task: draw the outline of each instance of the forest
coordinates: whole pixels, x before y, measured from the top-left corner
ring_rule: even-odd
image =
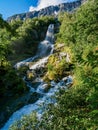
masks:
[[[80,7],[71,13],[65,12],[58,14],[58,21],[60,24],[59,28],[59,32],[55,33],[55,44],[54,53],[49,57],[48,62],[46,66],[46,72],[43,78],[47,83],[52,80],[57,81],[65,76],[72,75],[73,77],[73,84],[66,90],[61,90],[57,93],[55,97],[58,105],[50,104],[46,106],[45,111],[40,120],[38,120],[36,112],[33,112],[29,115],[25,116],[20,120],[14,123],[10,128],[10,130],[98,130],[98,0],[89,0]],[[9,23],[5,22],[0,16],[0,94],[1,98],[0,101],[2,105],[2,99],[15,96],[17,98],[20,94],[24,93],[28,90],[25,83],[23,81],[18,75],[16,70],[12,66],[17,62],[36,54],[38,43],[44,39],[45,35],[48,25],[52,23],[56,25],[56,19],[52,17],[47,16],[38,18],[30,19],[23,21],[19,20],[21,19],[14,20]],[[60,62],[58,57],[62,52],[70,54],[70,61],[68,64],[63,58]]]

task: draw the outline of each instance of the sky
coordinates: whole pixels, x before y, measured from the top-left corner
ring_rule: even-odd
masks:
[[[51,5],[58,5],[58,4],[67,2],[76,1],[74,0],[0,0],[0,14],[2,14],[2,16],[5,20],[6,19],[11,16],[15,14],[18,14],[30,11],[38,10]]]

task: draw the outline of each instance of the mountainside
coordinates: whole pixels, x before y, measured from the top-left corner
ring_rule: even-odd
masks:
[[[42,9],[38,11],[34,11],[25,13],[19,14],[14,15],[8,18],[7,21],[9,22],[13,19],[17,19],[18,18],[22,20],[29,18],[31,18],[43,16],[55,15],[60,12],[71,11],[76,8],[80,6],[82,1],[84,0],[77,0],[77,1],[69,3],[64,3],[54,6],[50,6]]]
[[[45,16],[34,18],[30,18],[23,20],[17,18],[8,23],[0,17],[0,98],[0,130],[98,130],[98,64],[98,0],[79,0],[81,6],[74,10],[73,11],[69,10],[67,12],[61,13],[57,17],[51,16]],[[64,7],[61,3],[63,12]],[[55,10],[55,15],[57,12]]]
[[[38,111],[35,113],[33,112],[29,115],[24,116],[23,118],[12,126],[10,130],[16,130],[29,129],[27,128],[34,130],[98,130],[98,74],[98,66],[97,68],[98,60],[97,61],[98,54],[98,0],[89,0],[89,1],[82,5],[78,10],[73,13],[68,13],[60,14],[59,18],[58,18],[61,23],[60,29],[58,34],[55,36],[57,36],[57,40],[55,42],[55,47],[52,55],[49,57],[48,62],[45,69],[45,73],[43,68],[39,71],[44,73],[44,77],[43,80],[49,84],[50,90],[54,87],[58,87],[59,85],[54,84],[60,82],[60,87],[60,91],[55,94],[57,95],[52,95],[51,101],[50,101],[48,97],[45,101],[46,102],[41,101],[41,109],[43,105],[44,107],[44,113],[39,116],[38,115]],[[73,78],[73,82],[70,86],[69,85],[67,91],[65,88],[66,86],[63,81],[68,82],[66,81],[67,75],[71,75]],[[47,103],[47,100],[51,102],[48,106],[44,104]],[[29,68],[33,69],[35,67],[33,66]],[[27,111],[29,110],[29,107],[26,107]],[[33,73],[34,75],[34,69],[30,74]],[[50,95],[50,91],[49,90],[48,95]],[[32,108],[35,105],[33,104]],[[50,85],[52,84],[53,86]]]

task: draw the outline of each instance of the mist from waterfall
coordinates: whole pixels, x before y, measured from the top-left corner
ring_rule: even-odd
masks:
[[[49,41],[52,45],[54,41],[54,24],[50,24],[47,31],[45,41]]]
[[[38,50],[35,56],[22,61],[17,63],[17,65],[16,63],[14,67],[17,69],[21,67],[22,66],[30,64],[28,63],[34,61],[36,59],[48,56],[51,52],[51,49],[53,51],[54,36],[54,24],[50,24],[48,27],[46,34],[45,40],[39,43]]]
[[[45,63],[47,63],[49,56],[53,51],[54,44],[53,46],[54,40],[54,24],[50,24],[47,30],[45,40],[39,43],[38,50],[35,56],[27,59],[23,61],[17,63],[15,66],[16,69],[24,65],[28,65],[29,63],[30,62],[31,62],[38,58],[39,59],[36,63],[35,61],[35,64],[30,67],[30,70],[34,70],[39,69],[42,67],[44,67]],[[25,77],[22,79],[28,84],[26,85],[30,88],[30,92],[34,93],[35,92],[40,93],[38,94],[42,94],[43,92],[43,98],[38,98],[40,99],[36,102],[32,104],[27,105],[22,108],[19,110],[13,113],[12,115],[7,122],[3,128],[0,129],[3,130],[8,130],[10,125],[15,121],[20,119],[23,115],[28,114],[29,114],[33,111],[36,110],[39,114],[38,110],[41,103],[45,101],[48,97],[50,97],[50,94],[53,93],[55,93],[53,92],[55,91],[50,89],[50,90],[51,91],[49,95],[49,91],[46,95],[46,93],[44,93],[45,85],[47,85],[42,81],[44,80],[39,79],[40,81],[40,85],[38,85],[37,89],[32,88],[32,87],[29,82],[25,81]],[[48,101],[47,102],[48,104]]]
[[[25,78],[22,79],[26,82],[27,82],[27,85],[30,89],[30,93],[34,93],[35,92],[41,95],[38,100],[34,103],[26,105],[12,114],[12,115],[9,119],[5,124],[3,128],[0,129],[3,130],[8,130],[11,125],[16,121],[20,119],[23,115],[27,115],[34,111],[36,111],[39,118],[40,117],[41,117],[45,110],[45,106],[46,106],[50,103],[54,103],[54,104],[56,103],[56,99],[51,97],[55,95],[55,92],[58,92],[60,88],[61,89],[66,89],[68,84],[71,84],[72,82],[72,78],[73,77],[69,76],[63,79],[59,82],[57,83],[53,81],[50,82],[50,86],[51,86],[49,90],[46,93],[46,89],[48,85],[48,84],[44,82],[41,78],[36,77],[36,81],[39,80],[40,82],[40,84],[36,87],[38,88],[34,88],[29,82],[25,81]],[[30,70],[31,70],[35,71],[34,70],[43,68],[48,61],[49,56],[52,52],[53,54],[53,48],[54,44],[53,46],[54,40],[54,25],[52,24],[50,24],[47,31],[46,35],[45,40],[40,43],[38,49],[36,56],[25,60],[16,64],[16,68],[22,66],[22,65],[26,65],[26,63],[28,63],[33,60],[37,58],[37,57],[40,58],[38,61],[33,64],[30,68]]]
[[[54,24],[50,24],[47,31],[46,35],[45,40],[40,43],[38,47],[38,50],[36,55],[39,57],[44,57],[50,54],[51,50],[53,46],[54,40]]]

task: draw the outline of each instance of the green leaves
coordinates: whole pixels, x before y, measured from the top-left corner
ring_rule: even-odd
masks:
[[[60,48],[56,48],[56,53],[50,57],[48,62],[47,68],[48,72],[46,73],[46,77],[51,80],[56,80],[60,79],[64,76],[66,75],[66,71],[69,70],[69,71],[73,71],[73,80],[74,78],[73,86],[65,91],[64,90],[60,90],[60,92],[56,95],[57,105],[51,104],[48,107],[45,112],[40,121],[35,118],[32,114],[26,117],[22,120],[18,122],[14,125],[12,127],[13,130],[33,128],[31,129],[36,130],[89,130],[97,130],[98,128],[98,66],[98,12],[98,0],[89,0],[89,1],[82,5],[76,12],[72,13],[65,13],[60,15],[59,17],[60,23],[61,21],[60,31],[58,35],[57,42],[65,43],[63,44],[66,45]],[[31,28],[36,27],[34,28],[35,30],[38,25],[38,29],[43,23],[46,25],[47,22],[42,22],[40,18],[40,20],[36,19],[33,20],[35,21],[30,20],[25,22],[22,26],[25,27],[24,29],[23,27],[23,35],[28,36],[31,30],[30,29]],[[60,52],[64,52],[72,54],[72,58],[71,61],[74,66],[71,70],[71,68],[70,62],[68,65],[63,57],[60,61]],[[22,27],[19,27],[20,28],[17,29],[22,37],[21,31]],[[66,49],[64,51],[64,48],[70,48],[70,51]],[[29,29],[26,28],[26,26],[24,25],[27,25]],[[32,25],[29,24],[32,23]]]
[[[10,51],[10,40],[11,36],[10,32],[6,31],[6,29],[2,29],[1,31],[0,29],[0,51],[1,49],[0,54],[0,59],[2,59],[2,57],[6,57]]]
[[[14,125],[13,127],[13,125],[8,129],[11,130],[40,130],[38,127],[39,120],[38,122],[36,113],[33,113],[27,116],[22,117],[20,121],[17,121]]]

